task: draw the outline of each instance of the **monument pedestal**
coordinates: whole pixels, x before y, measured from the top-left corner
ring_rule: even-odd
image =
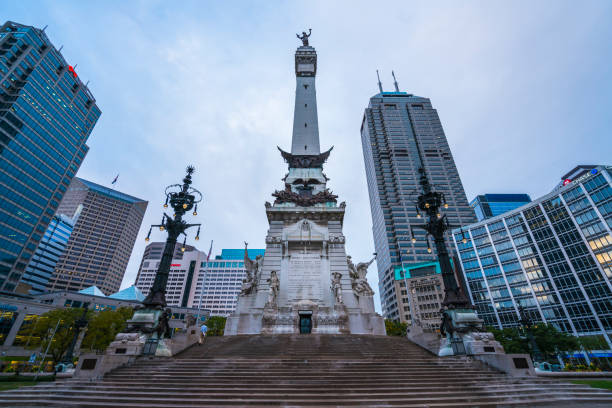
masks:
[[[291,334],[308,333],[331,334],[385,334],[384,321],[374,310],[372,293],[364,277],[360,279],[352,262],[348,261],[345,250],[345,239],[341,232],[344,206],[325,206],[306,207],[266,206],[270,227],[266,241],[265,257],[259,262],[245,259],[246,264],[252,263],[255,282],[245,282],[244,287],[249,293],[240,294],[235,313],[226,320],[225,335],[249,334]],[[358,264],[362,271],[365,264]]]

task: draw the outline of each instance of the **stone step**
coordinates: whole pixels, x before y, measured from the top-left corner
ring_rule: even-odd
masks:
[[[302,368],[298,369],[282,368],[260,367],[250,368],[241,367],[237,368],[227,367],[205,367],[192,369],[176,368],[170,368],[163,370],[157,370],[150,373],[157,375],[192,375],[210,371],[215,374],[232,374],[230,375],[241,374],[248,375],[261,373],[262,370],[266,370],[266,373],[270,375],[301,375],[321,372],[321,368]],[[412,368],[417,369],[420,374],[444,376],[463,375],[469,375],[484,372],[480,370],[452,369],[445,370],[445,373],[440,373],[438,368],[420,367],[392,368],[385,368],[382,370],[375,367],[373,368],[358,368],[349,370],[342,368],[330,368],[326,370],[330,375],[358,375],[374,373],[379,373],[383,371],[389,375],[397,373],[405,373]],[[122,372],[123,375],[130,375],[136,373],[142,374],[142,370],[127,370]],[[496,374],[490,371],[489,375]]]
[[[526,404],[526,406],[534,406],[538,403],[550,403],[550,398],[546,399],[541,393],[531,395],[527,393],[517,397],[491,396],[462,398],[454,397],[438,397],[432,398],[430,394],[424,398],[410,397],[376,399],[353,397],[349,395],[338,398],[315,398],[311,395],[301,398],[260,398],[256,397],[240,398],[178,398],[174,397],[166,398],[153,398],[146,396],[142,398],[128,398],[115,396],[99,397],[90,397],[85,395],[73,396],[61,396],[61,401],[56,398],[42,397],[37,394],[32,394],[20,396],[10,395],[3,399],[3,403],[12,406],[50,406],[109,407],[113,406],[128,407],[174,407],[231,406],[365,406],[375,407],[380,406],[415,406],[424,407],[456,405],[474,407],[489,404],[505,406],[509,404]],[[612,399],[598,396],[581,398],[573,396],[564,396],[565,401],[570,401],[581,407],[585,403],[611,403]]]
[[[202,384],[188,384],[172,386],[147,383],[110,383],[106,381],[101,384],[71,384],[57,385],[51,384],[38,386],[37,390],[46,390],[59,392],[77,390],[86,390],[107,391],[111,390],[120,391],[126,390],[131,391],[135,389],[142,390],[151,390],[157,392],[172,393],[177,391],[194,389],[199,391],[203,388]],[[468,389],[475,390],[482,390],[479,382],[470,384],[446,385],[442,387],[438,384],[426,384],[426,386],[407,386],[403,387],[379,385],[363,386],[359,388],[359,392],[371,392],[375,393],[385,391],[410,393],[424,391],[431,392],[432,386],[446,392],[454,390],[464,391]],[[262,387],[257,387],[257,392],[280,392],[297,390],[301,392],[319,392],[322,387],[299,385],[283,385]],[[230,386],[224,384],[207,384],[205,388],[206,392],[218,392],[222,391],[233,392],[251,392],[253,388],[236,385]],[[486,390],[491,392],[506,391],[538,386],[543,384],[524,383],[520,384],[487,384]],[[595,391],[607,392],[605,390],[595,389],[579,384],[557,384],[558,388],[572,392]],[[334,386],[334,392],[352,392],[356,389],[351,386]]]
[[[174,358],[141,358],[132,365],[114,370],[97,383],[75,379],[5,392],[0,395],[0,405],[31,408],[40,406],[63,407],[185,408],[238,406],[263,407],[474,407],[590,406],[612,406],[612,393],[576,384],[568,384],[551,379],[531,378],[511,378],[464,357],[437,358],[404,339],[379,336],[289,336],[240,336],[224,338],[208,337],[204,346],[192,347]]]
[[[240,394],[246,394],[247,397],[280,399],[295,398],[325,399],[345,397],[367,399],[375,399],[398,398],[404,396],[409,392],[410,398],[431,398],[431,390],[357,390],[342,391],[336,390],[317,395],[297,387],[284,390],[276,389],[271,389],[267,391],[260,389],[228,389],[220,388],[213,390],[209,389],[201,390],[184,390],[180,389],[168,390],[141,389],[135,390],[122,390],[121,397],[126,398],[154,397],[175,396],[179,399],[188,398],[234,398]],[[510,391],[516,391],[516,389],[497,388],[499,389],[490,389],[436,390],[435,398],[454,397],[465,399],[495,396],[505,396]],[[108,395],[108,391],[94,388],[84,389],[62,388],[58,387],[54,389],[47,389],[51,394],[65,396],[99,397]],[[592,393],[590,388],[569,388],[560,392],[565,394],[578,396],[586,394],[590,395],[601,394],[612,401],[612,396],[604,390]],[[520,387],[521,395],[541,393],[541,389],[531,386]],[[10,395],[30,395],[33,391],[25,389],[13,391]],[[37,391],[43,391],[45,388],[38,388]]]

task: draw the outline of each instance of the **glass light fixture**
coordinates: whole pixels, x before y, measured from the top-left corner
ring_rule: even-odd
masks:
[[[450,208],[449,207],[448,203],[444,203],[444,208],[446,209]]]
[[[183,205],[183,209],[186,209],[188,206],[185,202]]]

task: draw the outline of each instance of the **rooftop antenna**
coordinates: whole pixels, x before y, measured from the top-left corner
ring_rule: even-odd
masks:
[[[42,32],[46,32],[45,31],[48,26],[49,25],[45,25],[45,26],[42,30]]]
[[[383,90],[379,75],[379,71],[377,70],[376,70],[378,81],[378,85],[381,95],[383,92]]]
[[[58,50],[58,52],[62,50],[63,49],[63,45],[62,44]]]
[[[394,81],[395,90],[396,92],[400,92],[399,90],[397,81],[393,70],[392,69],[392,74]]]

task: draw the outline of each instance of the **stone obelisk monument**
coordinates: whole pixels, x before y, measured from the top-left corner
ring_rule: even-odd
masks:
[[[266,242],[265,256],[252,260],[248,258],[245,245],[245,265],[248,270],[235,313],[227,319],[225,335],[250,334],[312,333],[347,334],[385,334],[384,321],[374,310],[373,292],[366,279],[367,268],[373,261],[354,264],[345,252],[345,237],[342,232],[345,204],[337,204],[337,196],[331,193],[326,186],[328,179],[323,172],[323,165],[330,155],[331,149],[320,153],[315,82],[317,67],[317,53],[309,44],[310,31],[297,37],[304,43],[295,52],[296,93],[291,153],[278,149],[290,168],[284,179],[284,189],[273,193],[274,203],[265,205],[269,226]]]

